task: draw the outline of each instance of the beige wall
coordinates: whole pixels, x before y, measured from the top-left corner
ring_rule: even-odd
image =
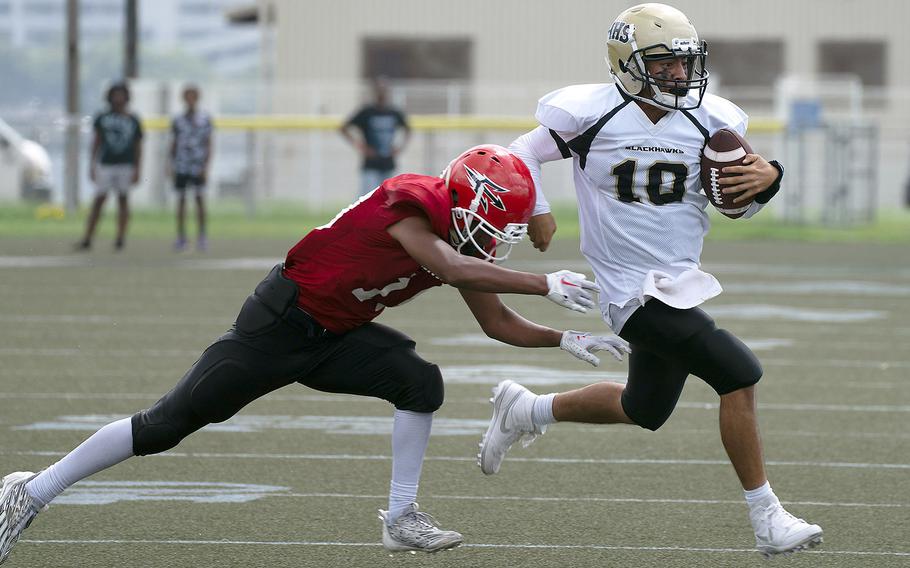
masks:
[[[495,2],[471,0],[457,2],[434,0],[258,0],[261,8],[272,4],[277,17],[271,32],[263,32],[274,39],[274,52],[265,55],[267,84],[271,91],[269,111],[345,115],[360,101],[360,39],[366,36],[471,37],[474,41],[473,79],[471,87],[474,113],[533,116],[536,100],[547,91],[569,84],[610,81],[604,59],[606,31],[619,12],[638,2],[607,0],[499,0]],[[907,25],[910,20],[910,0],[678,0],[673,4],[688,14],[703,39],[748,40],[753,38],[781,39],[785,42],[786,74],[811,76],[816,70],[816,43],[822,40],[885,40],[887,44],[886,89],[866,89],[866,117],[879,127],[878,164],[880,205],[898,206],[907,169],[908,140],[910,136],[910,59],[904,52]],[[756,118],[773,116],[773,84],[760,93],[720,90]],[[317,166],[326,168],[329,160],[344,161],[337,167],[353,176],[357,157],[339,142],[335,151],[320,156]],[[415,140],[402,159],[403,170],[428,171],[425,144]],[[548,184],[551,197],[571,196],[571,185],[559,171],[561,183]],[[484,140],[507,144],[516,133],[499,133]],[[314,167],[314,160],[295,158],[296,167]],[[300,179],[301,175],[278,165],[275,171],[288,173],[288,179]],[[779,156],[770,143],[769,156]]]
[[[602,58],[606,29],[618,13],[635,2],[600,0],[567,0],[560,2],[534,0],[464,1],[456,2],[433,0],[259,0],[274,3],[277,17],[277,80],[347,81],[356,78],[359,70],[359,40],[363,35],[468,36],[475,38],[475,80],[499,82],[552,82],[556,84],[603,81],[608,76]],[[815,68],[815,43],[820,39],[884,39],[890,42],[888,72],[890,85],[910,87],[910,61],[901,53],[910,16],[910,2],[904,0],[679,0],[673,3],[690,17],[703,39],[785,38],[788,72],[811,73]]]

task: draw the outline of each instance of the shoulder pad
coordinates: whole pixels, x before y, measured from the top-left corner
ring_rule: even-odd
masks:
[[[562,133],[578,134],[593,124],[614,107],[622,101],[621,97],[613,84],[586,84],[566,87],[547,94],[539,100],[535,117],[541,125],[549,129]],[[615,97],[616,103],[612,104]]]
[[[739,107],[727,99],[709,93],[705,95],[700,107],[691,112],[699,119],[711,135],[724,128],[729,128],[744,136],[748,125],[748,115]]]
[[[389,209],[397,205],[404,205],[414,207],[424,212],[429,219],[437,234],[446,234],[448,230],[449,214],[451,207],[451,201],[445,190],[444,182],[441,178],[414,174],[403,174],[384,181],[380,188],[386,194],[382,204],[384,208]]]

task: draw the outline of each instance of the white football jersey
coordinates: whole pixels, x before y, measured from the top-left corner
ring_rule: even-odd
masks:
[[[590,263],[601,288],[601,310],[608,324],[617,332],[633,312],[651,296],[677,308],[690,308],[720,293],[721,287],[714,277],[698,270],[704,237],[710,224],[705,210],[709,202],[701,190],[700,165],[702,150],[710,136],[723,127],[745,134],[748,116],[730,101],[707,93],[700,107],[690,111],[670,111],[655,125],[637,104],[612,84],[570,86],[553,92],[540,99],[536,115],[541,127],[526,136],[536,150],[517,152],[526,162],[532,153],[529,166],[539,187],[539,163],[562,158],[572,158],[581,232],[581,250]],[[757,203],[746,215],[753,215],[760,207]]]

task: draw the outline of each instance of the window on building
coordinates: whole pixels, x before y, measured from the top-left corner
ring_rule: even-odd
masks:
[[[380,76],[402,81],[405,108],[410,112],[423,113],[469,112],[472,106],[468,85],[473,77],[472,54],[473,44],[470,38],[433,39],[388,37],[378,38],[363,38],[361,45],[361,77],[365,80]]]
[[[715,40],[707,39],[708,49],[707,66],[710,73],[717,77],[719,83],[725,87],[770,87],[774,85],[775,80],[784,74],[785,60],[785,49],[783,40],[766,39],[742,40]]]
[[[853,41],[839,40],[820,41],[817,46],[818,72],[828,74],[852,74],[859,77],[864,86],[884,86],[887,82],[886,70],[887,66],[887,50],[884,42],[872,40],[859,40]]]
[[[362,43],[363,54],[362,77],[366,79],[379,75],[399,79],[450,79],[469,80],[472,74],[471,61],[471,53],[472,43],[470,39],[367,38]]]

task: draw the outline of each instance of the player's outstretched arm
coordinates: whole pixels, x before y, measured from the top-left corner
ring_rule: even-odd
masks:
[[[459,290],[464,300],[487,336],[505,343],[521,347],[560,347],[573,356],[594,366],[599,365],[600,359],[593,352],[601,350],[609,351],[616,359],[621,360],[624,353],[629,353],[628,343],[616,335],[600,336],[578,331],[560,331],[529,321],[502,303],[496,294],[463,290]]]
[[[541,295],[562,306],[582,313],[594,306],[593,293],[598,290],[596,284],[587,280],[585,275],[565,270],[545,275],[536,274],[512,270],[456,252],[451,246],[432,232],[429,220],[421,216],[411,216],[391,225],[386,231],[401,244],[411,257],[445,283],[461,289],[483,292]]]

